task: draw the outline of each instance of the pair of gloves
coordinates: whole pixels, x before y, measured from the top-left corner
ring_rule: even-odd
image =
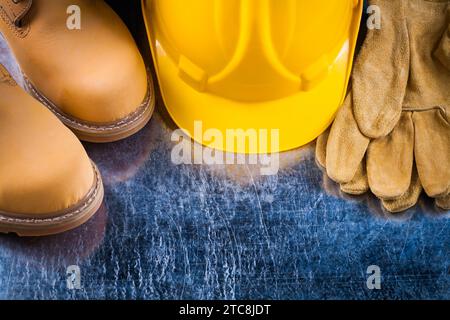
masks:
[[[370,5],[378,6],[381,14],[381,28],[369,30],[353,70],[351,89],[332,126],[317,141],[316,158],[319,165],[325,168],[329,177],[340,184],[341,191],[358,196],[371,190],[381,200],[384,207],[391,212],[401,212],[415,205],[423,189],[431,197],[436,199],[436,205],[450,211],[450,1],[428,0],[369,0]]]

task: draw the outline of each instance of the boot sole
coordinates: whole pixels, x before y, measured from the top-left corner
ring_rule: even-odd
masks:
[[[100,174],[96,166],[93,163],[93,169],[95,173],[95,180],[93,186],[85,197],[75,205],[65,210],[31,218],[30,215],[11,213],[0,211],[0,233],[14,233],[21,237],[40,236],[46,236],[61,233],[78,227],[88,221],[98,210],[103,202],[104,190]]]
[[[63,112],[59,107],[38,90],[36,86],[32,83],[26,75],[22,73],[24,80],[26,90],[35,98],[39,101],[57,116],[65,125],[71,129],[80,140],[88,142],[101,143],[107,143],[121,140],[133,135],[142,129],[151,119],[155,109],[155,95],[152,77],[148,71],[148,85],[146,97],[140,106],[131,114],[124,118],[117,121],[103,124],[92,123],[80,120],[72,117]]]

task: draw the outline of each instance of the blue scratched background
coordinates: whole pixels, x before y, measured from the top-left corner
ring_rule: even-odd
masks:
[[[379,202],[370,195],[347,199],[314,163],[314,144],[282,155],[279,175],[264,177],[257,166],[174,166],[170,160],[173,144],[169,138],[174,128],[159,104],[158,112],[146,128],[134,137],[121,142],[105,145],[86,144],[88,153],[101,169],[106,187],[105,201],[99,213],[86,225],[65,234],[42,238],[23,239],[10,235],[0,235],[0,299],[271,299],[450,299],[450,214],[437,210],[430,199],[423,197],[418,206],[401,215],[391,215],[381,209]],[[82,277],[82,290],[68,291],[66,284],[66,268],[71,265],[79,265]],[[367,271],[369,265],[378,265],[382,272],[382,290],[372,291],[366,287]],[[17,67],[4,42],[0,38],[0,61],[17,76]]]

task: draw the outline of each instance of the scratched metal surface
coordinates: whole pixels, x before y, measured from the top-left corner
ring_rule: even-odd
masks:
[[[423,198],[418,206],[401,215],[390,215],[380,209],[380,204],[372,197],[344,198],[333,183],[325,177],[315,164],[312,145],[281,155],[281,170],[277,176],[260,177],[258,168],[250,166],[175,166],[170,162],[172,126],[161,110],[143,131],[126,141],[105,145],[85,144],[89,154],[99,166],[104,178],[106,192],[104,206],[90,222],[76,230],[52,237],[24,239],[9,235],[0,235],[0,299],[295,299],[450,299],[450,233],[449,214],[437,210],[429,199]],[[367,271],[369,265],[379,265],[382,272],[382,290],[372,291],[366,287]],[[66,267],[77,264],[81,270],[81,290],[68,290],[66,283]],[[0,39],[0,60],[18,77],[17,67],[4,44]]]

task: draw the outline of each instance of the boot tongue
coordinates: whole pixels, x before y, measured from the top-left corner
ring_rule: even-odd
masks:
[[[19,26],[22,20],[28,12],[32,4],[32,0],[0,0],[0,9],[6,14],[9,19],[14,25]]]

